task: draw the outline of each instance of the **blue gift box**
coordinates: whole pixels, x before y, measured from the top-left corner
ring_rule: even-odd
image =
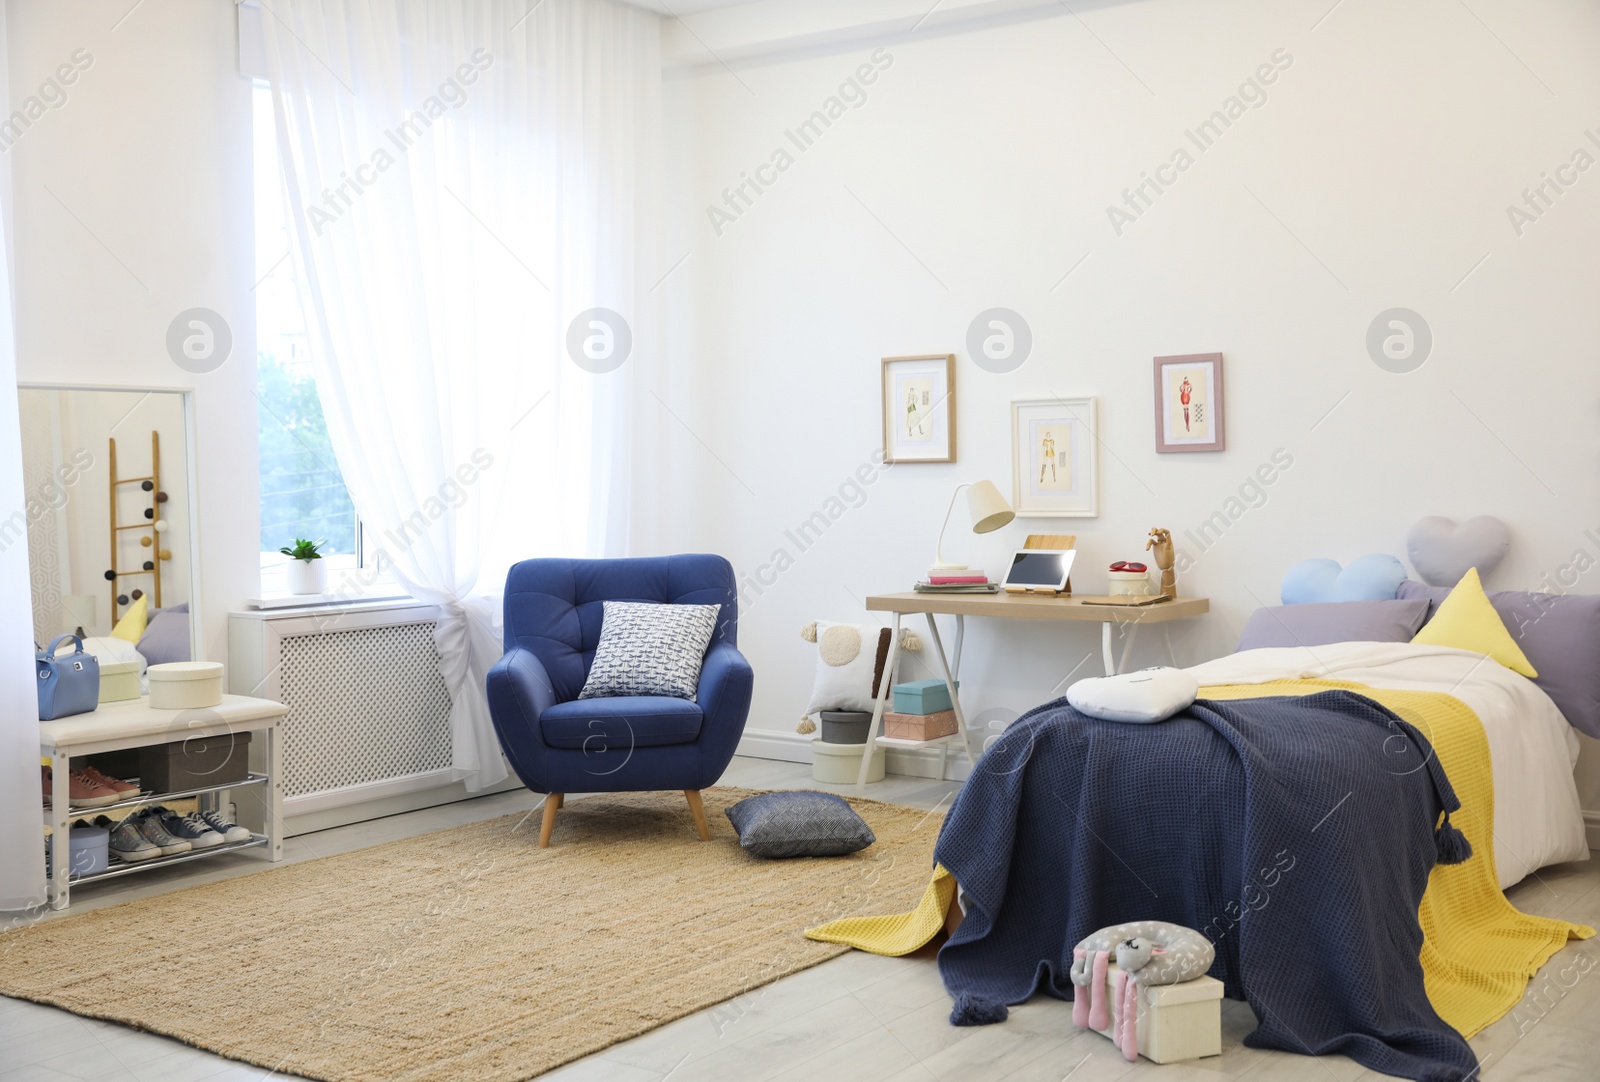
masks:
[[[931,679],[892,685],[895,712],[907,714],[926,715],[952,709],[951,695],[947,684],[943,680]]]

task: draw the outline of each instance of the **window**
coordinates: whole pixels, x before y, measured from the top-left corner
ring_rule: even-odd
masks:
[[[257,278],[256,295],[261,570],[263,595],[286,591],[284,568],[289,560],[278,551],[299,537],[325,541],[332,572],[361,566],[360,524],[331,446],[309,358],[307,332],[300,302],[296,263],[289,255],[287,203],[279,165],[272,102],[266,84],[257,84],[254,95],[254,170]]]

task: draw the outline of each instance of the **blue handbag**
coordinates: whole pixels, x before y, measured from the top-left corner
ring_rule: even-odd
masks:
[[[100,676],[97,658],[83,651],[83,641],[75,634],[63,634],[36,655],[39,719],[45,721],[97,710]],[[68,638],[75,644],[76,652],[62,657],[56,657],[56,649]]]

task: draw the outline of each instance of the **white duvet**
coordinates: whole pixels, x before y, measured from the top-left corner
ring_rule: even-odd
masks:
[[[1491,757],[1495,799],[1495,854],[1501,888],[1508,887],[1547,864],[1588,859],[1585,831],[1573,773],[1580,745],[1574,732],[1552,700],[1531,681],[1478,654],[1443,647],[1398,643],[1353,642],[1305,647],[1246,650],[1187,669],[1202,686],[1302,678],[1347,680],[1380,688],[1443,692],[1457,697],[1477,714],[1485,729]]]

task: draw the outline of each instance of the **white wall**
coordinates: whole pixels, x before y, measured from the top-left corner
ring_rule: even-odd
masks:
[[[231,0],[167,0],[134,6],[102,0],[64,5],[49,0],[12,0],[9,4],[10,96],[15,109],[30,96],[60,100],[56,89],[40,91],[79,50],[92,60],[63,88],[65,101],[48,108],[9,147],[14,170],[18,374],[22,382],[195,389],[202,657],[223,659],[226,651],[226,612],[256,591],[258,518],[255,418],[250,86],[236,74],[235,14]],[[207,307],[227,319],[233,334],[233,354],[220,368],[204,375],[182,370],[166,352],[168,325],[187,308]]]
[[[1150,0],[998,19],[965,33],[907,33],[734,66],[708,62],[672,82],[668,105],[677,215],[668,258],[692,255],[665,288],[677,321],[662,383],[692,432],[668,431],[681,516],[665,523],[659,547],[721,550],[747,575],[785,548],[796,562],[745,609],[741,642],[758,672],[752,727],[790,730],[805,705],[815,653],[796,634],[811,619],[864,620],[863,597],[906,587],[925,570],[952,486],[979,477],[1010,487],[1008,402],[1035,394],[1098,395],[1103,438],[1100,518],[1026,521],[947,546],[994,573],[1027,532],[1078,533],[1082,592],[1102,589],[1107,561],[1138,556],[1148,528],[1164,524],[1196,563],[1181,589],[1213,599],[1213,614],[1180,633],[1179,657],[1193,662],[1229,650],[1250,611],[1276,599],[1281,573],[1299,558],[1402,551],[1406,528],[1422,514],[1499,514],[1514,527],[1514,553],[1489,586],[1524,588],[1598,543],[1584,532],[1600,526],[1600,354],[1594,326],[1600,169],[1590,170],[1518,237],[1505,209],[1529,186],[1600,136],[1600,7],[1575,1],[1543,4],[1426,2],[1335,7],[1316,2]],[[880,444],[879,358],[932,351],[958,354],[959,464],[897,466],[803,554],[783,534],[815,511]],[[1097,646],[1093,629],[974,625],[963,683],[977,709],[1032,707]],[[1228,451],[1158,456],[1153,446],[1151,357],[1211,350],[1226,355]],[[894,57],[861,106],[851,110],[718,237],[705,213],[878,48]],[[1119,237],[1106,212],[1280,48],[1293,60],[1252,107]],[[975,366],[964,345],[970,320],[994,305],[1021,312],[1034,333],[1033,355],[1018,371],[998,376]],[[1407,376],[1380,371],[1364,342],[1378,312],[1403,306],[1424,314],[1436,340],[1431,359]],[[1206,552],[1186,538],[1281,447],[1295,464]],[[1600,752],[1588,741],[1580,771],[1585,807],[1600,810]],[[692,20],[708,40],[719,40],[714,12]],[[1600,592],[1600,572],[1589,571],[1577,589]],[[1152,642],[1134,660],[1159,660]],[[1077,673],[1099,673],[1096,654]]]

